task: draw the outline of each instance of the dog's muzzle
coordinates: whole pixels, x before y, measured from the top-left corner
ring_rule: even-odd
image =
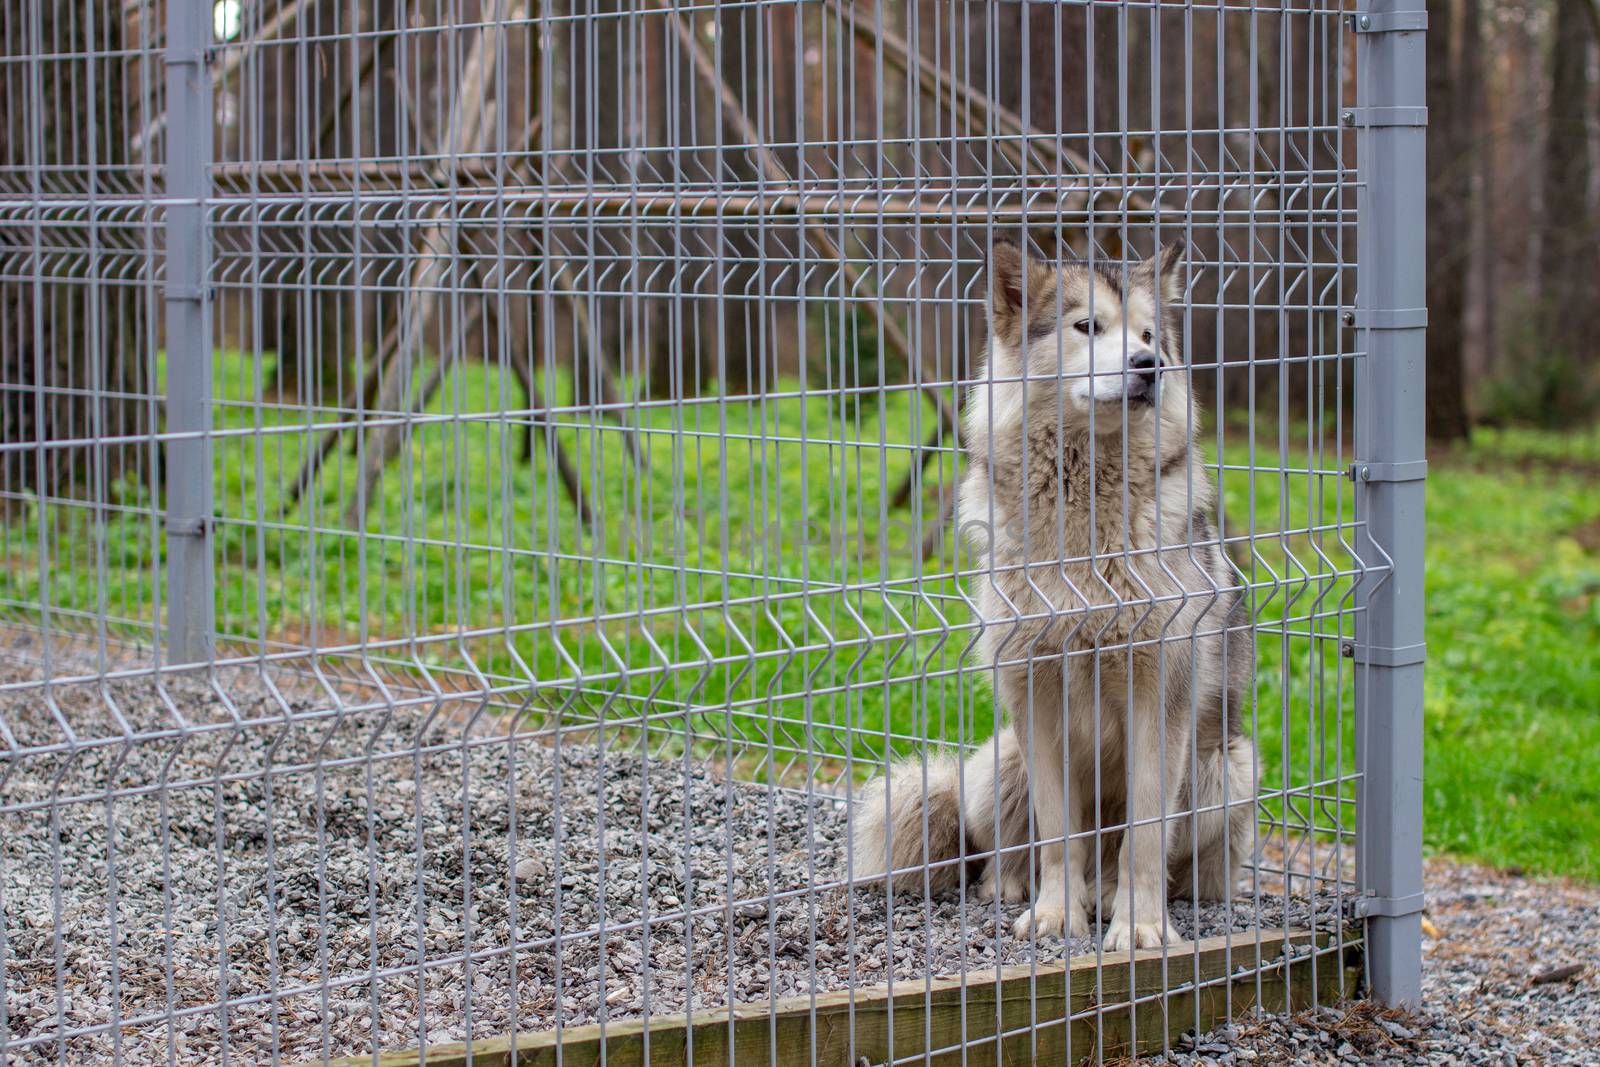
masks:
[[[1156,398],[1159,361],[1153,352],[1144,351],[1132,355],[1128,362],[1126,394],[1129,401],[1141,401],[1153,404]]]

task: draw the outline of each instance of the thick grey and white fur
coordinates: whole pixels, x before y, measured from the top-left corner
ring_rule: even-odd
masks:
[[[1193,439],[1197,425],[1178,337],[1181,246],[1129,268],[1041,263],[1008,244],[996,244],[990,264],[987,361],[965,403],[968,465],[959,496],[959,523],[981,562],[973,593],[982,625],[976,652],[991,675],[1005,721],[995,736],[967,757],[936,755],[904,761],[859,794],[853,814],[853,868],[858,878],[890,878],[890,887],[947,892],[960,886],[967,857],[982,856],[981,894],[1032,905],[1013,924],[1016,935],[1087,934],[1091,917],[1109,922],[1102,945],[1111,952],[1169,942],[1168,895],[1227,899],[1255,842],[1256,753],[1239,714],[1254,670],[1250,617],[1213,523],[1217,494]]]

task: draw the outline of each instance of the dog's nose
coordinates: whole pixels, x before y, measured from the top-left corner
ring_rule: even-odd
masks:
[[[1155,386],[1159,361],[1156,355],[1149,351],[1140,351],[1131,356],[1128,363],[1129,375],[1142,387],[1142,391],[1153,391]]]

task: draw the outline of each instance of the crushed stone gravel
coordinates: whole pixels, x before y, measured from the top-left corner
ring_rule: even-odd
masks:
[[[61,741],[146,733],[144,740],[0,758],[1,1033],[22,1045],[13,1063],[295,1062],[528,1030],[698,1008],[1066,957],[1093,950],[1093,940],[1020,941],[1006,932],[1019,907],[957,900],[887,902],[880,890],[840,887],[847,818],[836,799],[731,782],[689,758],[475,732],[420,708],[326,716],[240,683],[211,687],[174,678],[158,693],[136,682],[57,689],[46,706],[37,692],[0,694],[0,714],[20,751]],[[1541,1002],[1570,1008],[1574,1036],[1594,1020],[1591,973],[1518,991],[1530,1003],[1519,1015],[1461,1021],[1457,1046],[1487,1049],[1514,1030],[1529,1061],[1573,1037],[1529,1033]],[[1332,902],[1262,898],[1193,907],[1175,901],[1173,923],[1184,937],[1332,920]],[[1252,1035],[1308,1024],[1260,1019],[1168,1059],[1186,1064],[1247,1062]],[[1477,1005],[1488,969],[1464,956],[1441,986],[1437,945],[1430,989]],[[1396,1047],[1423,1048],[1446,1022],[1395,1020],[1417,1045],[1375,1023]],[[1346,1034],[1319,1063],[1372,1053],[1352,1023]],[[1461,917],[1460,937],[1473,941],[1496,926],[1475,930]],[[1580,928],[1581,892],[1571,902],[1570,926]],[[1503,1062],[1399,1057],[1392,1062]]]
[[[1381,1010],[1369,1002],[1326,1007],[1292,1016],[1261,1016],[1241,1020],[1189,1039],[1164,1055],[1141,1061],[1197,1067],[1272,1064],[1515,1065],[1600,1065],[1600,887],[1433,859],[1427,864],[1422,1010],[1414,1013]]]

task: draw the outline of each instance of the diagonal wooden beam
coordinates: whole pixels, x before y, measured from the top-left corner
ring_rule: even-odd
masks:
[[[791,178],[773,151],[764,144],[741,100],[728,83],[717,72],[714,60],[683,17],[673,10],[667,17],[689,56],[697,76],[721,100],[725,119],[750,148],[767,181],[789,183]],[[846,253],[810,217],[800,216],[802,232],[823,257],[837,261],[848,290],[853,293],[863,291],[861,271],[850,262]],[[882,301],[868,296],[846,296],[851,300],[866,304],[874,316],[880,338],[910,366],[916,358],[905,329],[884,307]],[[938,405],[941,418],[948,421],[956,417],[955,409],[948,398],[935,387],[924,385],[920,389]],[[654,0],[657,7],[666,10],[663,0]]]
[[[1125,196],[1128,205],[1146,211],[1154,209],[1150,198],[1125,186],[1120,176],[1099,173],[1089,158],[1061,144],[1057,138],[1024,122],[1021,116],[993,100],[982,91],[920,54],[906,39],[888,29],[877,27],[873,11],[857,12],[849,10],[838,0],[824,0],[824,6],[840,18],[862,45],[880,50],[885,60],[903,73],[915,72],[920,88],[935,102],[958,116],[966,109],[989,116],[1001,131],[1020,137],[1039,164],[1041,176],[1062,171],[1101,180],[1106,184],[1092,187],[1091,195],[1114,194]],[[1001,141],[998,146],[1020,167],[1020,154],[1010,141]],[[1054,157],[1054,166],[1038,155],[1040,151]]]
[[[393,411],[404,403],[415,357],[429,328],[438,315],[442,294],[432,279],[436,255],[428,251],[446,244],[445,203],[439,202],[428,209],[429,224],[419,233],[419,255],[410,275],[409,302],[402,311],[392,351],[379,354],[378,365],[384,369],[371,405],[379,412]],[[521,18],[526,5],[517,0],[497,18],[485,21],[476,32],[461,73],[459,90],[447,124],[439,160],[440,180],[446,180],[456,158],[484,153],[493,125],[486,120],[487,102],[499,57],[498,39],[504,34],[504,22]],[[375,427],[362,455],[355,495],[345,513],[345,526],[359,526],[384,470],[405,437],[400,426],[385,424]],[[405,405],[407,413],[416,410],[414,401]]]
[[[634,463],[642,469],[645,461],[635,430],[620,415],[620,395],[617,380],[601,349],[600,337],[588,308],[572,281],[569,265],[563,262],[553,275],[556,286],[565,293],[584,339],[587,365],[595,369],[600,393],[600,416],[604,417],[606,411],[619,411],[617,420],[621,425],[624,442]]]
[[[580,476],[556,430],[556,425],[541,401],[529,365],[513,359],[510,364],[524,391],[529,411],[537,414],[525,424],[521,443],[523,460],[531,461],[533,454],[533,435],[536,422],[542,428],[545,438],[546,448],[563,489],[574,506],[581,527],[592,527],[598,512],[585,493]],[[490,306],[489,317],[493,319],[495,330],[504,330],[504,323],[500,321],[498,307],[491,302],[485,302]]]

